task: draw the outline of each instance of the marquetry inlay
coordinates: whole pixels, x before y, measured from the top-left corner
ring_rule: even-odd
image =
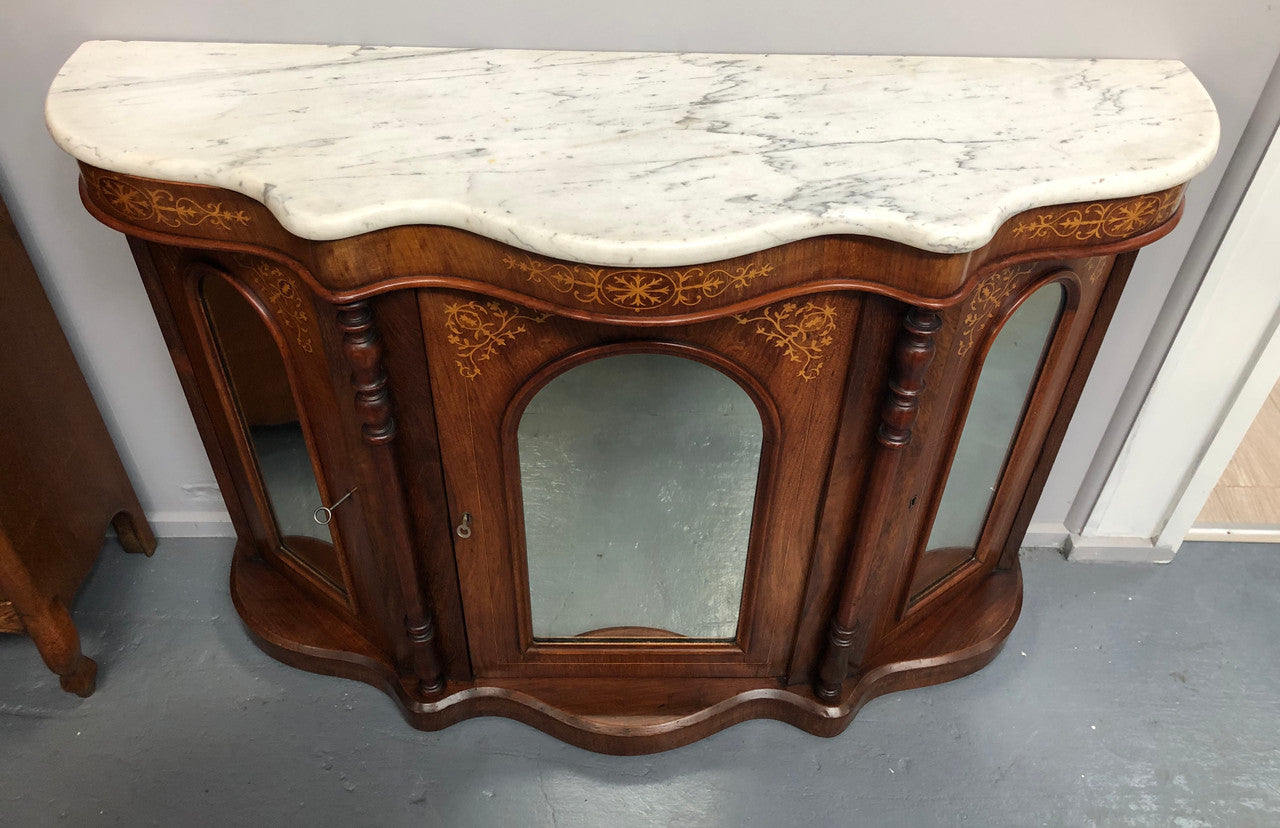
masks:
[[[458,357],[455,363],[462,377],[472,380],[481,373],[479,363],[491,358],[518,336],[529,331],[526,322],[540,324],[548,318],[548,314],[528,315],[515,306],[505,306],[497,302],[489,302],[483,305],[473,301],[447,304],[445,326],[449,333],[447,341],[456,347]]]
[[[730,268],[701,266],[675,270],[601,268],[582,264],[546,263],[530,258],[519,259],[508,256],[502,260],[509,269],[523,272],[531,283],[547,285],[559,293],[571,295],[580,302],[620,308],[637,312],[669,307],[694,307],[706,299],[720,296],[731,288],[741,292],[759,277],[768,275],[774,268],[769,264],[755,264]]]
[[[738,314],[733,317],[739,324],[757,323],[754,332],[781,349],[790,361],[799,364],[798,376],[806,381],[817,378],[823,366],[822,353],[833,341],[832,335],[836,328],[836,311],[832,306],[811,301],[801,305],[789,301],[777,309],[771,307],[762,309],[756,314]]]
[[[231,230],[233,224],[244,226],[252,222],[248,211],[226,208],[223,202],[199,202],[188,196],[176,196],[168,189],[135,184],[109,175],[99,175],[91,180],[107,206],[123,218],[133,221],[152,221],[171,228],[196,227],[206,224],[224,230]]]
[[[301,349],[307,353],[312,353],[314,347],[310,334],[312,321],[302,294],[291,277],[281,268],[266,260],[245,256],[235,256],[234,260],[241,270],[252,282],[257,290],[258,296],[268,304],[274,312],[274,318],[281,328],[291,334]]]
[[[957,354],[962,357],[971,350],[977,337],[985,327],[986,323],[995,316],[1003,304],[1016,290],[1020,279],[1035,270],[1035,264],[1023,264],[1005,268],[990,275],[981,282],[970,297],[959,338]]]
[[[1065,210],[1057,209],[1038,211],[1018,223],[1013,230],[1014,236],[1037,239],[1054,236],[1077,241],[1101,241],[1127,238],[1157,226],[1174,215],[1181,200],[1182,187],[1126,200],[1090,204]]]

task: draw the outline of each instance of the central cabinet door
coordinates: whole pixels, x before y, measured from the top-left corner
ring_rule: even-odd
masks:
[[[580,320],[463,292],[421,289],[419,296],[472,668],[480,676],[780,676],[786,672],[807,579],[821,498],[843,394],[859,302],[852,294],[827,294],[769,305],[690,324],[645,324],[645,319]]]

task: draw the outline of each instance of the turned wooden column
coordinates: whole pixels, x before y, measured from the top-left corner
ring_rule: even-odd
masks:
[[[381,504],[394,540],[393,556],[406,610],[405,628],[411,647],[414,673],[419,680],[419,690],[428,696],[442,692],[445,684],[441,660],[435,640],[436,633],[427,599],[423,592],[411,535],[402,479],[392,444],[396,431],[386,374],[382,362],[383,351],[368,302],[360,301],[339,306],[337,320],[343,335],[343,350],[352,370],[351,383],[356,392],[356,409],[362,421],[362,437],[371,448],[377,476],[387,482],[387,497]]]
[[[830,701],[838,699],[851,659],[860,659],[866,647],[868,628],[858,625],[859,610],[868,599],[867,588],[875,563],[886,511],[892,499],[902,450],[910,441],[912,427],[918,415],[920,395],[924,387],[924,376],[934,356],[933,337],[942,325],[939,313],[912,307],[905,314],[902,332],[895,348],[887,395],[876,437],[877,446],[852,547],[852,556],[843,580],[836,608],[829,626],[826,650],[819,668],[815,691],[820,698]]]

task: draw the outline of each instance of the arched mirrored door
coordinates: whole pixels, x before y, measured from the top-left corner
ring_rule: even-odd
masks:
[[[736,638],[761,454],[764,427],[755,403],[733,379],[705,364],[666,354],[622,354],[587,362],[555,377],[530,400],[521,417],[517,434],[532,634],[542,640],[583,636],[619,639],[675,637],[728,640]]]
[[[852,294],[827,294],[691,323],[653,325],[637,314],[635,324],[571,318],[456,291],[423,289],[418,293],[459,587],[473,671],[482,676],[752,676],[785,674],[804,600],[819,513],[860,305]],[[439,519],[434,503],[412,503],[424,520]]]

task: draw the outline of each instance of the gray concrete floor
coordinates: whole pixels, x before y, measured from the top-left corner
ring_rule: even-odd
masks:
[[[260,653],[248,640],[227,597],[228,541],[167,540],[152,560],[125,555],[111,543],[81,594],[75,612],[87,650],[101,665],[99,692],[87,701],[63,694],[26,639],[0,635],[0,825],[278,825],[618,826],[641,825],[1277,825],[1280,814],[1280,547],[1189,543],[1171,566],[1071,565],[1050,552],[1025,553],[1026,601],[1022,618],[1001,655],[984,671],[948,684],[887,696],[869,703],[844,735],[826,741],[775,722],[749,722],[674,752],[630,759],[601,756],[570,747],[521,724],[499,719],[471,720],[436,734],[412,731],[381,692],[360,684],[293,670]]]

